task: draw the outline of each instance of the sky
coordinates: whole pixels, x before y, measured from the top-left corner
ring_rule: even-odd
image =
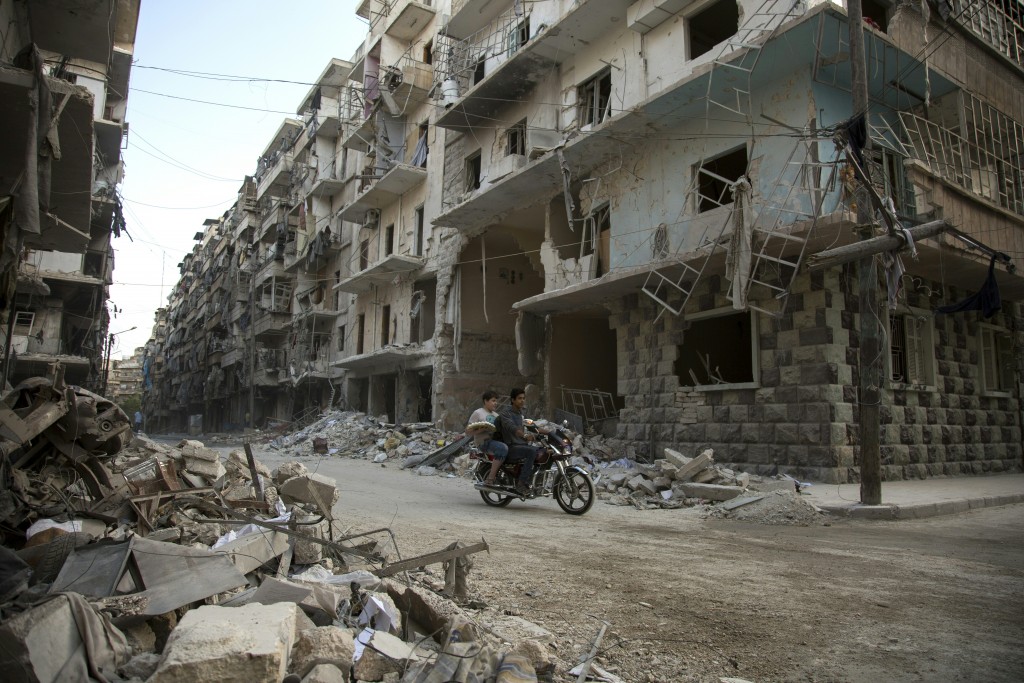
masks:
[[[108,309],[112,312],[109,332],[115,335],[111,358],[128,357],[151,337],[156,309],[167,305],[167,296],[180,275],[177,265],[195,244],[194,235],[203,230],[204,219],[220,217],[235,201],[244,175],[254,174],[256,161],[285,117],[291,116],[331,58],[350,60],[368,31],[367,23],[355,14],[358,0],[293,0],[287,3],[258,0],[141,0],[126,118],[128,125],[127,146],[122,153],[126,175],[121,188],[128,234],[114,238],[115,266]]]

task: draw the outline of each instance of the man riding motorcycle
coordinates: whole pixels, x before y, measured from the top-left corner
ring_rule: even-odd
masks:
[[[511,405],[502,412],[500,418],[502,439],[509,445],[509,452],[505,463],[523,462],[516,486],[516,492],[523,496],[527,495],[531,492],[530,483],[535,461],[542,446],[533,445],[537,437],[525,429],[522,411],[525,403],[525,391],[520,388],[513,388],[510,393]]]

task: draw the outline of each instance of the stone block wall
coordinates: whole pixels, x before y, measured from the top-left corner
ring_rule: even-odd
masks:
[[[674,363],[691,327],[683,317],[673,316],[642,295],[630,295],[617,304],[610,318],[617,333],[619,393],[624,399],[617,436],[631,444],[638,456],[656,459],[667,446],[693,456],[708,446],[715,449],[717,459],[754,473],[786,472],[802,478],[834,483],[858,481],[858,308],[855,271],[850,267],[798,277],[782,317],[758,316],[758,356],[760,364],[757,387],[697,390],[680,381]],[[1016,389],[1013,397],[982,397],[979,379],[977,313],[935,318],[936,386],[926,390],[885,383],[882,398],[880,443],[884,478],[891,479],[1018,469],[1021,465],[1021,404]],[[692,313],[730,306],[724,295],[729,282],[712,275],[694,292],[687,309]],[[909,293],[909,305],[930,310],[940,304],[940,286],[915,280],[919,291]],[[1010,330],[1024,329],[1020,306],[1004,304],[1004,311],[989,322]],[[948,291],[945,303],[962,298],[967,292]]]

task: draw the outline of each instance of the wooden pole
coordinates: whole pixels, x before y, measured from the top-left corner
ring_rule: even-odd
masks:
[[[880,425],[880,407],[882,376],[882,352],[876,266],[873,253],[858,261],[859,337],[859,421],[861,504],[878,506],[881,502],[881,474],[879,441]],[[870,128],[868,120],[868,93],[864,41],[864,24],[861,0],[847,0],[852,86],[852,116],[864,115],[867,133],[863,150],[866,154],[870,149]],[[873,237],[871,226],[873,219],[870,202],[865,198],[857,201],[857,223],[866,227],[861,233],[862,241]],[[870,182],[866,175],[860,180],[865,183]]]
[[[882,235],[821,252],[808,256],[805,262],[808,272],[814,272],[824,270],[855,261],[877,254],[902,248],[905,244],[904,238],[898,236]],[[922,224],[908,229],[911,237],[915,242],[940,234],[952,227],[946,220],[940,220]]]

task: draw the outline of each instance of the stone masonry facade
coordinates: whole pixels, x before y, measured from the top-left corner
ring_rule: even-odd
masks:
[[[641,457],[655,458],[667,446],[691,455],[711,446],[718,460],[755,473],[782,472],[829,483],[858,481],[858,312],[855,272],[852,267],[798,277],[781,318],[759,315],[757,340],[759,364],[755,388],[696,389],[681,381],[675,366],[679,346],[686,344],[689,325],[684,316],[658,315],[660,308],[642,294],[625,297],[613,310],[610,323],[618,335],[619,392],[625,399],[616,436],[629,442]],[[1022,460],[1021,404],[1016,397],[983,395],[980,379],[979,312],[934,316],[935,386],[927,387],[883,383],[880,438],[883,476],[886,480],[1021,469]],[[688,305],[689,314],[732,306],[725,296],[729,282],[713,275],[695,292]],[[985,322],[1010,332],[1019,368],[1024,324],[1021,305],[1004,303],[1003,310]],[[939,304],[943,286],[914,279],[914,288],[907,293],[907,305],[929,311]],[[948,288],[948,302],[962,299],[968,292]]]

